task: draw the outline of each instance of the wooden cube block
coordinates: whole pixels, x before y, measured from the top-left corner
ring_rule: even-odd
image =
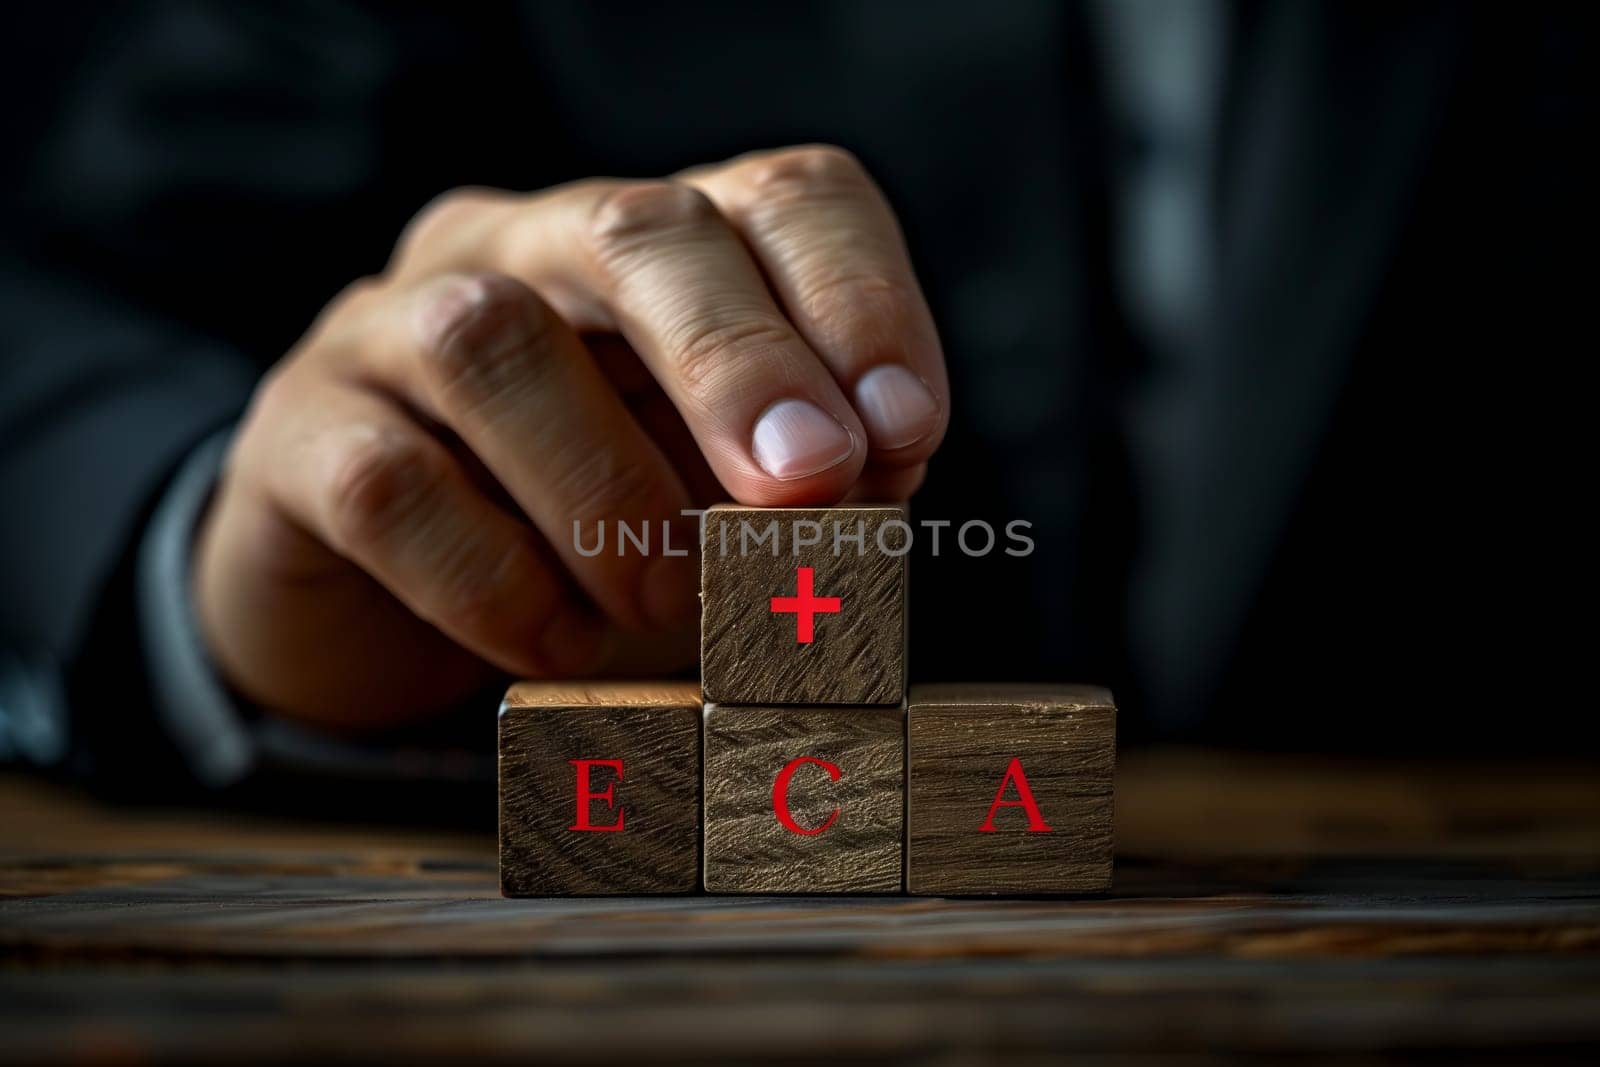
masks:
[[[840,704],[901,705],[904,700],[906,561],[912,535],[903,508],[888,506],[844,506],[832,508],[755,508],[721,505],[706,513],[702,551],[702,684],[707,702],[747,704]]]
[[[1111,882],[1115,709],[1110,692],[1096,687],[1024,685],[920,685],[912,688],[908,710],[907,886],[910,893],[927,895],[1044,894],[1100,891]]]
[[[501,890],[506,896],[543,896],[694,892],[699,882],[700,770],[701,703],[698,688],[691,682],[631,683],[522,683],[510,687],[499,714],[499,845]]]
[[[892,893],[903,887],[904,708],[793,707],[783,708],[710,706],[705,711],[704,887],[711,892],[756,893]]]

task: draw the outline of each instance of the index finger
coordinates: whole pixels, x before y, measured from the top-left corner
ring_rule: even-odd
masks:
[[[557,188],[526,200],[487,204],[437,241],[429,254],[434,263],[472,261],[525,280],[580,329],[614,329],[633,347],[680,414],[718,480],[736,500],[763,505],[835,502],[852,487],[868,456],[868,435],[832,373],[779,306],[745,242],[704,193],[678,182],[594,180]]]
[[[684,172],[678,179],[701,189],[744,237],[791,319],[849,396],[868,433],[875,464],[910,467],[924,462],[939,445],[948,422],[948,384],[942,349],[892,210],[864,168],[842,148],[814,145],[750,154],[725,164]]]

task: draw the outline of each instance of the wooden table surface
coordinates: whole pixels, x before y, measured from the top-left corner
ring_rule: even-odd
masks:
[[[366,1058],[391,1062],[437,1057],[588,1062],[789,1059],[1035,1062],[1061,1054],[1099,1064],[1175,1057],[1206,1064],[1307,1053],[1326,1062],[1428,1058],[1436,1062],[1600,1062],[1600,765],[1407,764],[1175,751],[1127,755],[1117,775],[1117,881],[1112,894],[1064,901],[721,897],[605,900],[501,900],[490,837],[283,822],[225,813],[112,811],[68,790],[0,777],[0,1060],[116,1062]]]

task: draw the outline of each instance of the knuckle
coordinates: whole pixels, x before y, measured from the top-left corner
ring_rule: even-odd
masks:
[[[394,257],[395,261],[404,262],[414,257],[418,250],[433,243],[437,235],[459,225],[485,208],[501,201],[508,194],[485,187],[465,186],[448,190],[436,196],[421,208],[406,226],[397,242]]]
[[[684,184],[668,181],[652,181],[617,185],[601,195],[595,202],[589,222],[589,241],[601,261],[611,260],[639,245],[667,234],[703,226],[716,220],[719,214],[710,199],[698,190]]]
[[[363,314],[372,304],[380,300],[385,290],[384,280],[377,276],[365,276],[356,279],[344,287],[330,304],[328,309],[358,315]]]
[[[473,410],[500,403],[513,403],[533,387],[555,341],[556,320],[553,312],[521,283],[505,276],[488,274],[459,278],[436,297],[432,310],[437,320],[432,324],[427,342],[421,348],[424,371],[443,408],[450,411]]]
[[[402,433],[382,430],[352,434],[338,445],[328,468],[329,473],[325,489],[331,534],[336,548],[345,551],[391,540],[397,532],[418,519],[437,493],[446,473],[436,451],[418,439]]]
[[[901,358],[909,348],[938,347],[938,341],[927,322],[921,296],[912,279],[897,277],[891,272],[868,269],[845,263],[823,264],[795,279],[800,301],[813,314],[821,344],[844,355],[850,364],[864,366],[886,359]]]
[[[816,271],[802,282],[802,300],[823,303],[835,302],[851,307],[861,307],[865,313],[894,319],[897,328],[909,317],[919,295],[909,283],[882,271],[864,270],[846,263],[830,263],[827,267]]]
[[[295,385],[297,357],[291,355],[273,365],[255,385],[243,422],[246,431],[260,424],[279,423],[302,406]]]
[[[365,276],[356,279],[345,286],[320,310],[296,346],[295,353],[302,357],[321,350],[329,341],[334,343],[359,333],[367,319],[382,307],[387,291],[385,279],[379,276]]]
[[[834,145],[808,145],[778,150],[756,159],[750,165],[750,183],[760,196],[787,199],[825,195],[846,191],[856,191],[869,183],[867,172],[857,158],[847,150]]]
[[[753,313],[732,321],[697,322],[685,328],[677,340],[675,365],[678,378],[687,392],[705,402],[719,393],[725,381],[748,363],[747,356],[755,352],[790,346],[798,340],[790,324],[775,315],[764,313]]]

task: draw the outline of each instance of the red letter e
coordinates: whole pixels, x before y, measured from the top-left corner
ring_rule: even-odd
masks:
[[[625,811],[620,811],[614,825],[595,825],[590,822],[590,804],[596,800],[604,800],[609,808],[614,808],[614,783],[607,785],[603,791],[591,792],[590,783],[591,767],[606,767],[615,772],[617,782],[623,780],[623,760],[604,760],[574,759],[567,761],[576,767],[576,823],[568,829],[574,831],[607,832],[624,831]]]

